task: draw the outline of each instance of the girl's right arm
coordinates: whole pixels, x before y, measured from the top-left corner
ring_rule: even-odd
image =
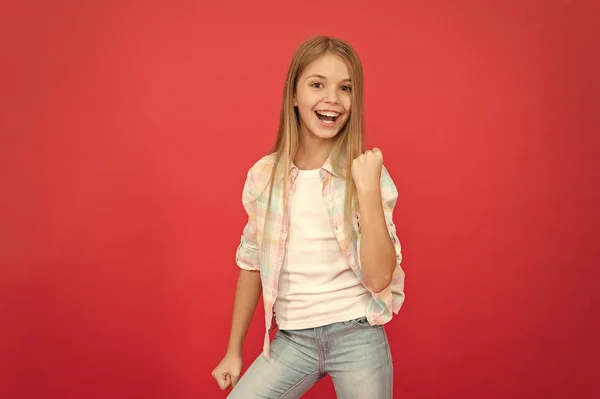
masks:
[[[260,272],[240,269],[240,273],[238,277],[234,305],[231,329],[227,353],[241,357],[243,342],[257,305],[261,292],[262,287],[261,283]]]
[[[248,221],[243,231],[242,238],[236,254],[236,262],[240,269],[236,290],[229,342],[226,354],[212,374],[221,388],[225,389],[230,386],[235,386],[240,375],[242,366],[242,347],[249,326],[256,308],[262,287],[260,272],[257,220],[255,207],[256,191],[253,168],[248,172],[242,195],[243,205],[248,215]]]
[[[242,365],[242,352],[243,342],[257,305],[262,286],[261,283],[260,272],[240,269],[235,296],[231,330],[227,351],[224,357],[211,374],[215,379],[222,390],[236,385],[241,373]]]

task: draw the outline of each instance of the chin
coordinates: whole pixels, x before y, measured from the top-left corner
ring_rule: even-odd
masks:
[[[317,127],[318,128],[313,128],[309,129],[311,135],[318,138],[326,140],[335,138],[338,134],[339,130],[325,130],[320,129]]]

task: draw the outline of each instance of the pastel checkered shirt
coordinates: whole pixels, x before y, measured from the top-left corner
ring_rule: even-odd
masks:
[[[279,276],[285,252],[289,225],[290,211],[284,212],[282,184],[274,184],[268,226],[265,220],[269,193],[268,184],[271,171],[274,165],[274,155],[270,154],[264,157],[254,164],[248,172],[242,195],[242,203],[248,215],[248,221],[244,229],[236,254],[237,265],[244,270],[260,271],[265,315],[265,334],[263,350],[265,357],[269,359],[270,334],[276,326],[273,309],[277,297]],[[380,184],[384,211],[388,230],[396,251],[396,268],[390,285],[380,293],[371,293],[371,297],[367,305],[366,315],[370,325],[381,325],[391,320],[392,312],[397,314],[404,300],[404,272],[400,266],[402,258],[401,249],[392,215],[398,196],[396,187],[387,170],[383,166]],[[323,186],[322,192],[335,234],[349,265],[366,287],[368,287],[362,276],[360,261],[360,233],[354,238],[349,237],[343,227],[344,219],[345,178],[335,174],[328,159],[321,169],[320,175]],[[299,170],[292,165],[288,187],[288,203],[290,203],[295,189],[295,180]],[[355,231],[359,230],[359,215],[355,212],[353,227]],[[264,236],[265,226],[268,234]]]

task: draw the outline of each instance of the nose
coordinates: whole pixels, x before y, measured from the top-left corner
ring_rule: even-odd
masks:
[[[339,102],[339,98],[338,93],[339,95],[337,88],[334,87],[329,89],[326,92],[323,100],[327,103],[331,103],[335,104]]]

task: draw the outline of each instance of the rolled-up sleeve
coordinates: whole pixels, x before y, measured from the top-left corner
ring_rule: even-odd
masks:
[[[252,170],[250,170],[247,175],[242,194],[242,203],[247,214],[248,219],[242,233],[241,240],[236,252],[236,263],[240,268],[245,270],[256,271],[260,270],[259,261],[259,251],[257,237],[257,222],[255,201],[256,201],[254,180],[252,174]]]
[[[397,235],[396,227],[393,218],[393,212],[398,199],[398,191],[389,173],[385,167],[382,167],[381,188],[382,202],[387,228],[391,239],[394,245],[396,254],[396,267],[400,266],[402,259],[401,245]]]

